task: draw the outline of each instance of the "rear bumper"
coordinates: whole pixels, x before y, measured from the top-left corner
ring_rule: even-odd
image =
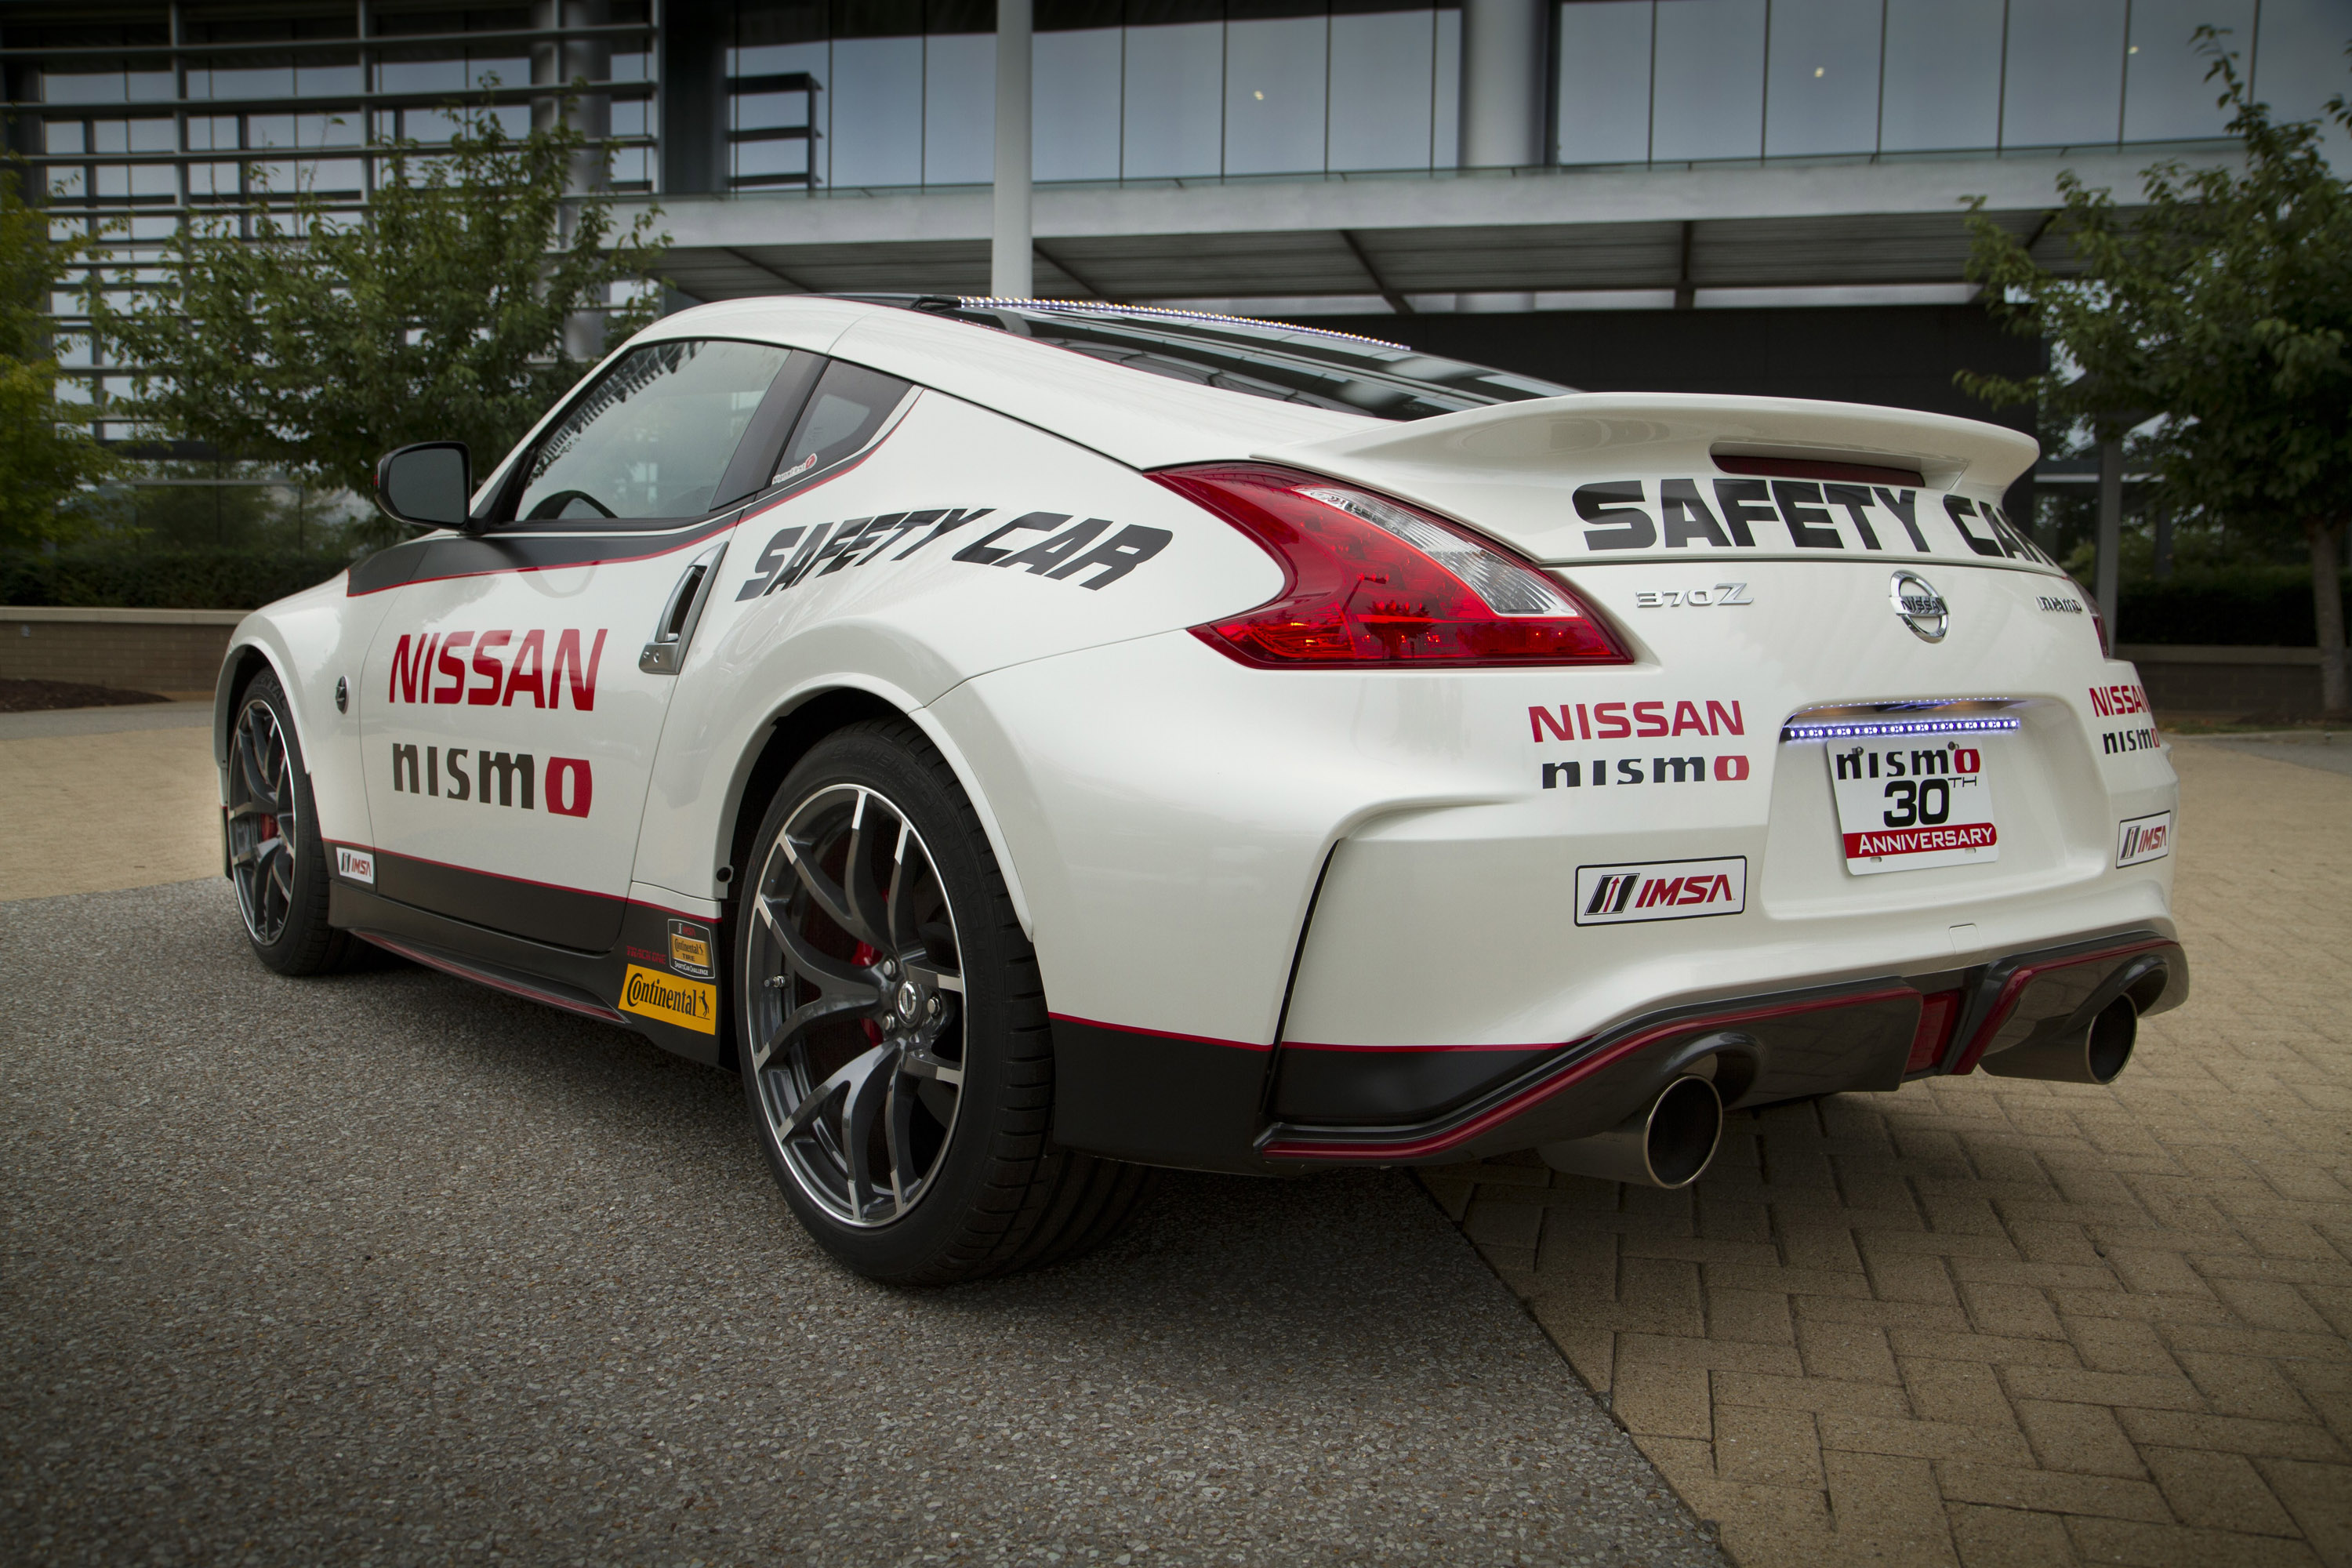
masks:
[[[1710,1076],[1731,1109],[1832,1092],[1895,1089],[1910,1078],[1971,1071],[1985,1056],[2079,1029],[2118,995],[2130,994],[2143,1015],[2175,1007],[2188,996],[2189,969],[2179,942],[2154,928],[2089,935],[1958,970],[1797,985],[1764,994],[1667,1001],[1582,1039],[1536,1051],[1306,1051],[1122,1030],[1080,1019],[1056,1017],[1056,1137],[1066,1144],[1147,1163],[1274,1173],[1339,1164],[1421,1164],[1479,1158],[1591,1135],[1615,1125],[1685,1072]]]

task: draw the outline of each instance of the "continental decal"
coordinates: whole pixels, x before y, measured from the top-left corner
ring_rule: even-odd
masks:
[[[395,646],[388,677],[387,703],[511,707],[526,696],[533,709],[555,710],[569,697],[571,708],[585,713],[594,709],[599,664],[608,633],[600,627],[583,651],[584,631],[530,629],[401,634]]]
[[[706,1034],[716,1034],[716,987],[712,984],[669,975],[632,963],[626,967],[621,1006],[625,1011],[664,1023]]]
[[[2010,521],[2000,506],[1955,495],[1862,484],[1787,479],[1674,478],[1598,481],[1579,486],[1571,497],[1589,550],[1602,552],[1666,550],[1717,551],[1771,550],[1887,552],[2013,559],[2053,564]]]
[[[993,507],[929,509],[781,528],[772,534],[734,596],[740,602],[786,590],[802,582],[887,558],[903,562],[950,533],[994,515]],[[1093,518],[1073,522],[1073,514],[1038,511],[1003,521],[951,556],[954,561],[1030,573],[1097,591],[1109,585],[1160,552],[1173,537],[1171,531]],[[1024,531],[1049,536],[1041,540],[1019,539]]]

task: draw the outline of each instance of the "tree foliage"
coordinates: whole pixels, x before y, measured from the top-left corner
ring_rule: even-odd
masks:
[[[614,285],[645,284],[666,237],[647,213],[622,232],[603,190],[566,194],[585,142],[578,131],[561,123],[510,137],[490,110],[463,110],[447,144],[382,143],[376,195],[363,214],[335,213],[310,193],[185,225],[167,248],[162,280],[133,291],[127,274],[111,280],[128,304],[93,293],[92,320],[121,362],[138,366],[132,413],[163,434],[209,442],[223,453],[368,495],[378,458],[399,446],[432,438],[466,440],[480,467],[502,455],[587,366],[566,347],[566,323],[583,313],[603,317],[611,334],[631,332],[654,314],[653,298],[614,308]]]
[[[51,347],[51,299],[70,270],[102,255],[89,240],[54,241],[45,215],[23,198],[22,166],[12,159],[0,166],[0,545],[19,547],[53,542],[80,531],[82,524],[70,505],[76,496],[111,469],[112,458],[73,421],[88,415],[88,407],[59,403],[59,367]]]
[[[2155,417],[2151,431],[2134,441],[2138,460],[2154,467],[2169,502],[2257,532],[2300,534],[2310,552],[2326,707],[2339,715],[2352,705],[2347,690],[2337,546],[2352,506],[2352,188],[2327,166],[2318,121],[2278,123],[2251,95],[2213,27],[2199,29],[2244,167],[2188,168],[2172,160],[2147,168],[2138,210],[2120,208],[2108,190],[2086,187],[2072,171],[2061,174],[2053,232],[2064,237],[2076,270],[2063,276],[2042,267],[1973,201],[1970,278],[1982,282],[1991,310],[2015,331],[2040,335],[2058,352],[2053,371],[2023,380],[1962,373],[1963,388],[1997,405],[2037,400],[2053,424],[2088,426],[2104,440]],[[2352,131],[2352,110],[2340,94],[2326,106],[2329,118]]]

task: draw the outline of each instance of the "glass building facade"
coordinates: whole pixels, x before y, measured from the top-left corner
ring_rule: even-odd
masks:
[[[2070,149],[2217,139],[2224,126],[2190,37],[2201,23],[2223,28],[2260,92],[2287,114],[2315,115],[2340,80],[2352,7],[2337,0],[1569,0],[1555,11],[1550,161],[1564,166],[1649,166],[1713,161]],[[1447,169],[1456,163],[1461,10],[1353,0],[1307,6],[1293,0],[1050,0],[1037,8],[1034,171],[1040,181],[1138,181]],[[730,184],[878,188],[985,183],[993,132],[992,16],[979,0],[865,0],[825,6],[746,2],[735,9],[730,55]]]
[[[831,195],[970,190],[992,176],[994,110],[993,0],[550,0],[466,7],[428,0],[0,0],[0,55],[11,149],[28,162],[58,226],[106,230],[119,264],[139,267],[184,217],[303,188],[356,208],[373,190],[378,142],[446,138],[456,101],[488,103],[517,131],[578,83],[577,121],[612,148],[614,188],[664,198],[676,219],[712,196],[749,217],[754,247],[793,229],[793,204]],[[2256,93],[2284,116],[2312,117],[2346,87],[2352,0],[1570,0],[1531,12],[1549,30],[1539,147],[1552,216],[1475,221],[1570,224],[1579,172],[1756,168],[2220,147],[2223,122],[2191,35],[2200,24],[2222,27]],[[1463,86],[1461,0],[1036,0],[1033,140],[1035,178],[1048,187],[1187,187],[1270,181],[1374,182],[1395,195],[1383,215],[1328,236],[1230,236],[1189,248],[1236,258],[1203,297],[1371,294],[1395,304],[1487,289],[1526,309],[1542,289],[1664,289],[1685,304],[1707,279],[1709,245],[1746,258],[1719,286],[1816,282],[1795,262],[1774,269],[1761,239],[1682,220],[1655,235],[1632,223],[1505,280],[1486,280],[1507,246],[1462,237],[1439,263],[1414,257],[1415,187],[1457,173]],[[847,275],[789,255],[751,261],[730,237],[702,241],[704,265],[742,268],[734,289],[946,287],[920,257]],[[1112,284],[1111,297],[1186,297],[1182,283]],[[1840,283],[1959,277],[1955,266],[1893,270]],[[1084,247],[1053,245],[1089,293]],[[1640,251],[1662,258],[1647,272],[1602,263]],[[67,363],[104,382],[68,332]],[[1342,282],[1274,282],[1284,269]],[[68,330],[76,301],[61,293],[54,308]],[[1240,275],[1262,256],[1266,287]]]
[[[467,10],[377,0],[71,8],[35,0],[3,0],[0,36],[16,151],[47,163],[50,199],[62,209],[175,209],[296,186],[364,199],[369,137],[446,135],[448,100],[490,93],[520,125],[536,84],[585,79],[625,192],[889,190],[985,184],[992,160],[994,38],[991,0],[574,0]],[[2345,83],[2342,49],[2352,30],[2352,0],[1570,0],[1553,12],[1548,161],[1567,167],[1650,167],[1728,161],[1986,153],[2204,142],[2223,129],[2189,35],[2204,22],[2224,28],[2259,94],[2285,114],[2312,115]],[[1150,182],[1432,172],[1456,163],[1462,15],[1457,5],[1404,5],[1388,0],[1041,0],[1035,15],[1034,177],[1043,182]]]

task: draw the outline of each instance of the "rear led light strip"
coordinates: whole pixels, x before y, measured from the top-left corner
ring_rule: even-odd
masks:
[[[1946,733],[2021,730],[2021,721],[2011,716],[1907,721],[1804,723],[1792,722],[1783,727],[1780,739],[1785,742],[1877,737],[1891,737]]]

